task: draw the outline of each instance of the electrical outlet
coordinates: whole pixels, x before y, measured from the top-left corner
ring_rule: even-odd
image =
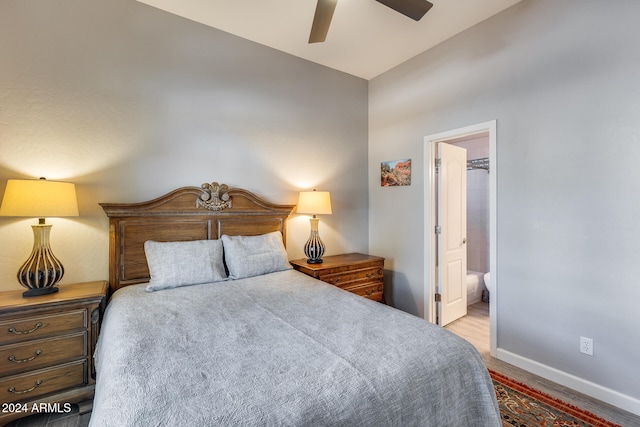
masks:
[[[593,339],[580,336],[580,352],[589,355],[593,356]]]

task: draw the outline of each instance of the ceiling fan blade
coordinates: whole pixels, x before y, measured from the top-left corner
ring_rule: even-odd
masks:
[[[324,42],[326,38],[332,18],[337,2],[337,0],[318,0],[317,3],[313,23],[309,39],[309,43]]]
[[[408,17],[418,21],[430,10],[433,5],[432,3],[426,0],[375,0]]]

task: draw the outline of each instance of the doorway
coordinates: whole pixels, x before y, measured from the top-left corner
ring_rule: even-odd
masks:
[[[438,198],[437,194],[438,182],[436,171],[436,160],[438,156],[438,145],[444,143],[448,144],[458,141],[483,135],[487,135],[489,140],[489,162],[488,166],[491,171],[489,178],[489,268],[491,274],[491,283],[493,291],[491,295],[489,304],[490,346],[490,355],[495,356],[497,345],[497,324],[498,314],[497,310],[498,286],[496,247],[497,236],[496,215],[497,198],[496,189],[497,178],[496,159],[496,121],[494,120],[424,137],[425,149],[425,233],[424,239],[425,249],[425,258],[424,263],[425,279],[424,306],[425,318],[432,323],[438,323],[440,316],[439,311],[443,308],[440,301],[436,301],[439,287],[438,266],[438,212]]]

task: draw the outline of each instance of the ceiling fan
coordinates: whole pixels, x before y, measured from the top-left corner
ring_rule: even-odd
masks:
[[[310,43],[324,42],[326,38],[332,17],[338,0],[317,0],[316,9],[309,40]],[[426,0],[375,0],[402,14],[418,22],[424,15],[434,4]]]

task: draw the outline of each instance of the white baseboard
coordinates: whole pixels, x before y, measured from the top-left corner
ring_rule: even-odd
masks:
[[[496,355],[498,359],[506,362],[539,376],[589,396],[607,403],[634,414],[640,416],[640,400],[613,390],[588,381],[578,377],[526,358],[502,349],[498,348]]]

